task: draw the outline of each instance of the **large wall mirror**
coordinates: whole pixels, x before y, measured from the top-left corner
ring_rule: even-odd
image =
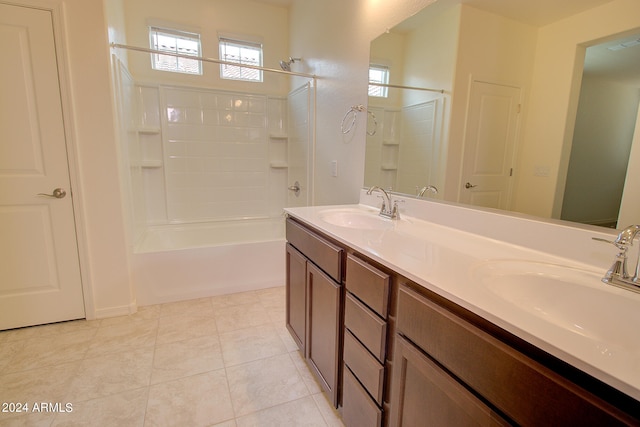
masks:
[[[439,190],[423,194],[444,200],[602,226],[619,227],[640,222],[640,179],[635,177],[635,157],[640,157],[640,129],[636,129],[640,96],[640,7],[626,0],[577,0],[522,2],[507,0],[440,0],[371,41],[370,77],[390,86],[370,86],[368,108],[371,113],[366,146],[364,185],[379,185],[413,197],[429,184]],[[395,86],[414,87],[406,90]]]

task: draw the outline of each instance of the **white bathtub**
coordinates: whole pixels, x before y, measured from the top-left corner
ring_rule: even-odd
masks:
[[[270,219],[250,220],[195,224],[165,225],[149,227],[136,246],[132,262],[133,277],[136,290],[137,304],[141,306],[259,289],[285,285],[285,258],[284,217]]]

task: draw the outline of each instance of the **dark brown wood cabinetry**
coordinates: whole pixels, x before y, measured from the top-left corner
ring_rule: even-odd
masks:
[[[390,420],[390,426],[504,426],[510,424],[484,403],[411,343],[402,337],[398,337],[396,344],[396,369],[393,375],[394,386]]]
[[[345,387],[343,391],[342,406],[343,419],[347,427],[374,426],[381,426],[384,421],[384,410],[387,345],[388,331],[389,300],[391,284],[391,275],[353,254],[348,254],[346,262],[345,297],[344,364]]]
[[[287,326],[309,365],[335,406],[339,408],[346,426],[379,426],[564,425],[597,426],[640,425],[640,402],[530,344],[471,312],[301,223],[289,218],[287,224]]]
[[[319,380],[324,390],[332,399],[333,403],[337,406],[338,400],[339,363],[340,357],[339,346],[340,332],[341,286],[313,264],[309,264],[307,275],[308,303],[307,356],[307,361]]]
[[[410,288],[403,285],[398,290],[396,340],[390,421],[390,426],[429,425],[535,425],[545,426],[556,425],[597,426],[638,425],[638,420],[528,356],[474,324],[474,315],[467,313],[469,321],[453,311],[464,312],[461,308],[417,286]]]
[[[307,261],[305,257],[291,245],[287,243],[286,250],[286,325],[292,337],[303,354],[306,354],[306,333],[307,317],[306,308],[307,292],[306,277]]]
[[[337,408],[338,404],[340,385],[342,296],[343,249],[320,235],[288,218],[286,226],[288,242],[286,252],[286,325],[290,333],[322,387]]]

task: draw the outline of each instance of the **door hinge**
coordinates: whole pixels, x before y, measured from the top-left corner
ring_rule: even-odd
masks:
[[[513,175],[513,168],[510,168],[510,171],[509,176],[512,177]]]

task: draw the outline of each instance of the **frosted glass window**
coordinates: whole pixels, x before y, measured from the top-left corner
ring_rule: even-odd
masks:
[[[388,84],[389,80],[389,70],[388,66],[376,65],[371,64],[369,70],[369,82],[372,83],[384,84]],[[381,97],[388,98],[388,88],[379,86],[369,85],[368,90],[369,96],[377,97]]]
[[[201,56],[201,48],[200,35],[195,33],[191,33],[175,30],[150,27],[150,43],[151,49],[170,53],[193,56],[197,57]],[[152,54],[152,68],[158,70],[191,74],[202,75],[202,65],[200,60],[161,54]]]
[[[224,61],[240,64],[241,65],[262,66],[263,58],[263,49],[261,43],[256,43],[220,37],[219,41],[220,59]],[[227,64],[221,64],[220,69],[222,78],[227,79],[263,82],[263,77],[262,70]]]

